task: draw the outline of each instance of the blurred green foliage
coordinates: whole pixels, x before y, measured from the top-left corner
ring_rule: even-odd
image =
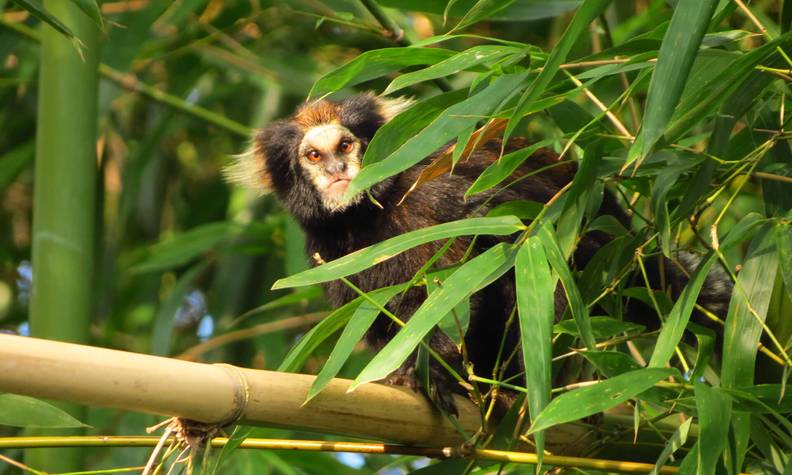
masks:
[[[464,143],[489,118],[508,120],[507,133],[530,138],[583,163],[565,202],[548,212],[529,203],[507,209],[505,214],[547,213],[548,226],[526,241],[540,248],[517,258],[517,271],[559,276],[569,297],[574,318],[552,329],[555,340],[530,345],[551,356],[643,331],[620,322],[624,300],[637,298],[657,309],[664,331],[587,356],[594,369],[577,376],[615,378],[581,393],[571,392],[550,401],[549,358],[527,358],[532,413],[549,404],[540,428],[594,413],[633,395],[636,424],[656,428],[662,439],[647,443],[633,454],[654,461],[674,429],[652,425],[666,416],[696,416],[700,438],[677,453],[686,470],[711,473],[719,463],[726,472],[782,473],[792,453],[788,400],[783,397],[788,370],[760,354],[754,379],[760,319],[766,319],[776,341],[762,340],[778,359],[789,349],[792,276],[792,183],[792,153],[789,146],[790,5],[780,0],[750,3],[751,20],[734,2],[694,0],[379,1],[405,36],[396,39],[361,2],[341,0],[248,1],[186,0],[103,2],[102,75],[99,97],[96,301],[91,330],[96,345],[261,368],[318,372],[335,345],[332,337],[353,314],[354,307],[306,340],[295,347],[296,340],[316,321],[329,309],[314,286],[293,293],[271,289],[276,280],[307,269],[301,230],[270,196],[261,198],[223,183],[221,168],[247,147],[247,132],[290,113],[312,93],[343,96],[359,90],[392,90],[418,98],[417,108],[438,121],[393,122],[373,142],[358,186],[362,189],[423,158],[451,138]],[[31,15],[15,3],[0,12],[0,329],[24,331],[30,285],[31,217],[39,51],[36,35],[47,15]],[[738,281],[719,357],[712,355],[712,332],[687,322],[694,300],[674,306],[665,294],[648,291],[640,279],[613,280],[623,266],[635,271],[644,259],[681,247],[702,253],[713,247],[721,251],[704,258],[708,266],[722,259]],[[345,459],[326,454],[238,451],[228,457],[222,473],[401,473],[426,464],[409,457],[372,456]],[[564,261],[584,229],[600,229],[615,237],[587,269],[569,269]],[[92,410],[89,422],[95,433],[137,434],[155,418],[107,410]],[[631,230],[612,221],[591,219],[591,206],[606,187],[634,212]],[[138,466],[147,455],[144,449],[91,449],[90,467]],[[357,377],[373,356],[352,338],[339,351],[350,356],[338,375]],[[607,433],[589,453],[625,455],[618,445],[632,439],[629,431]],[[205,351],[189,350],[204,339],[244,328],[248,337]],[[471,193],[495,186],[510,173],[493,167]],[[697,385],[642,391],[669,374]],[[385,350],[379,360],[411,352],[418,341]],[[250,436],[300,437],[284,430],[255,429]],[[595,301],[613,318],[587,315]],[[680,369],[640,369],[639,360]],[[398,145],[412,139],[410,156],[399,156]],[[688,291],[693,300],[704,278],[702,273]],[[532,468],[509,466],[510,473],[531,473]],[[674,437],[685,440],[689,426],[681,426]],[[417,54],[408,44],[432,46]],[[281,321],[277,331],[261,325]],[[607,116],[593,98],[610,107]],[[754,386],[759,381],[781,386]]]

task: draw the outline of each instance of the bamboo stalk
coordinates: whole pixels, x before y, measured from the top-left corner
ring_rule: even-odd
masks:
[[[532,464],[537,464],[537,455],[532,453],[484,449],[475,449],[469,453],[463,454],[457,447],[412,447],[378,443],[333,441],[247,438],[239,445],[241,449],[286,450],[317,452],[341,452],[371,454],[392,454],[422,456],[434,458],[472,458],[483,460]],[[53,447],[153,447],[160,441],[160,437],[110,436],[84,436],[63,438],[51,437],[0,437],[0,448]],[[629,473],[646,473],[654,468],[654,464],[626,461],[551,455],[544,455],[544,464],[552,466],[596,469]],[[228,438],[218,437],[211,440],[212,447],[224,447],[228,442]],[[678,467],[664,466],[659,469],[659,473],[666,474],[678,473]]]
[[[100,406],[179,417],[209,423],[227,423],[242,419],[245,423],[301,429],[410,444],[455,445],[465,440],[448,419],[433,409],[423,396],[406,388],[377,384],[365,384],[349,394],[350,380],[334,379],[319,396],[303,404],[315,376],[239,368],[228,365],[206,364],[18,336],[0,334],[0,391]],[[549,439],[555,450],[565,453],[576,450],[585,428],[571,425],[558,428]],[[480,416],[478,409],[465,399],[458,396],[459,424],[470,436],[479,428]],[[569,441],[576,441],[575,448],[569,446]]]
[[[49,0],[43,6],[72,30],[85,46],[79,52],[65,36],[46,25],[42,25],[38,96],[32,250],[33,284],[30,303],[30,321],[32,334],[40,337],[81,342],[88,339],[93,297],[96,167],[97,114],[99,32],[96,25],[72,2]],[[78,450],[55,451],[43,450],[26,453],[26,459],[29,464],[48,471],[68,471],[82,467],[82,453]],[[62,407],[81,419],[85,409],[71,405]]]

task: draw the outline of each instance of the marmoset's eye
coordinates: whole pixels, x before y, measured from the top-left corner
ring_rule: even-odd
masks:
[[[314,150],[310,150],[306,155],[306,158],[313,162],[317,162],[321,159],[321,155],[318,151]]]
[[[351,151],[353,147],[353,144],[349,141],[345,140],[340,142],[339,146],[339,150],[343,153],[347,153]]]

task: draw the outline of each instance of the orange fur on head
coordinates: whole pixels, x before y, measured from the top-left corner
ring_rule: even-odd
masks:
[[[294,122],[304,130],[306,130],[319,125],[335,123],[339,123],[339,104],[324,100],[319,100],[302,106],[294,117]]]

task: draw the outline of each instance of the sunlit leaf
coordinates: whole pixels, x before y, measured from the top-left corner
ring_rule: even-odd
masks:
[[[653,387],[657,382],[674,374],[675,370],[663,368],[648,368],[633,371],[605,380],[593,385],[572,390],[553,399],[550,403],[533,422],[530,429],[531,433],[564,423],[574,421],[601,412],[624,402]]]
[[[273,289],[295,287],[330,281],[356,273],[392,258],[400,253],[419,245],[438,240],[452,237],[475,234],[508,235],[525,228],[522,222],[512,216],[491,218],[472,218],[445,223],[430,227],[409,232],[374,245],[357,251],[335,260],[293,276],[278,281],[273,285]]]
[[[511,268],[515,257],[515,250],[505,243],[493,247],[484,253],[467,262],[446,279],[442,288],[432,293],[412,316],[404,327],[377,354],[355,379],[351,389],[363,384],[384,378],[402,364],[444,315],[475,291],[490,283]]]

